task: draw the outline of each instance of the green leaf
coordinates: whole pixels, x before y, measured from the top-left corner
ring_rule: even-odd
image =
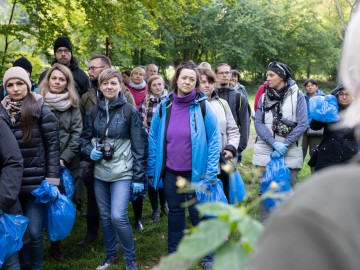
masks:
[[[244,248],[249,251],[252,251],[256,245],[258,241],[258,240],[262,233],[264,229],[264,227],[261,223],[256,220],[253,219],[248,216],[246,216],[239,222],[238,223],[238,228],[242,236],[241,241],[249,244],[250,245],[245,245]],[[251,250],[248,249],[251,248]]]
[[[178,253],[182,255],[180,256],[186,258],[200,259],[210,252],[214,251],[224,243],[226,238],[230,233],[230,228],[227,222],[222,220],[216,219],[211,219],[200,222],[199,224],[190,235],[186,235],[182,240],[178,248]]]
[[[227,270],[234,270],[245,269],[245,268],[249,254],[244,250],[239,242],[233,243],[231,242],[226,245],[220,248],[215,255],[214,260],[214,270],[226,269]]]
[[[163,257],[158,265],[153,268],[155,270],[170,270],[168,269],[175,270],[184,270],[189,269],[195,265],[195,264],[199,261],[193,258],[185,258],[181,256],[177,253],[175,253],[165,257]]]

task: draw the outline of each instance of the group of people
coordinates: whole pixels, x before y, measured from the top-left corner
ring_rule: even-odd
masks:
[[[4,96],[0,108],[0,136],[0,153],[2,162],[0,180],[0,210],[12,214],[23,214],[29,218],[28,233],[24,238],[24,247],[4,264],[4,269],[43,269],[43,216],[45,212],[44,205],[35,203],[35,197],[30,194],[45,179],[59,178],[60,167],[69,167],[75,179],[76,190],[74,198],[76,203],[81,203],[81,184],[85,184],[87,196],[87,233],[79,245],[86,245],[96,240],[101,224],[107,256],[96,269],[101,270],[119,261],[118,244],[122,247],[126,270],[138,269],[131,224],[128,215],[128,204],[132,201],[136,229],[143,230],[142,217],[144,194],[148,192],[152,210],[152,219],[159,220],[161,216],[168,216],[168,253],[175,252],[186,228],[184,203],[188,203],[189,218],[194,226],[200,222],[199,213],[192,202],[196,200],[196,193],[177,193],[177,180],[179,176],[194,184],[204,179],[214,182],[218,178],[222,181],[225,195],[229,200],[229,176],[219,167],[220,160],[229,160],[236,165],[247,146],[252,113],[245,88],[239,81],[240,73],[225,63],[218,64],[213,71],[209,63],[203,62],[198,66],[191,62],[178,65],[169,87],[158,73],[158,67],[154,64],[121,72],[112,67],[111,61],[107,56],[96,54],[91,57],[88,66],[88,74],[81,70],[73,54],[71,41],[66,37],[59,37],[54,43],[54,60],[50,68],[42,73],[37,87],[30,79],[31,63],[25,58],[19,58],[3,77]],[[266,83],[258,90],[255,114],[255,125],[257,136],[254,147],[253,164],[263,170],[270,159],[284,157],[291,174],[290,185],[294,187],[308,149],[319,148],[315,171],[331,165],[347,162],[357,151],[357,144],[351,130],[344,128],[339,133],[337,125],[309,119],[308,102],[313,96],[322,95],[315,80],[309,79],[304,83],[306,94],[302,93],[294,80],[291,68],[281,62],[271,62],[267,68]],[[331,93],[337,98],[340,112],[352,103],[352,95],[341,84]],[[52,256],[60,261],[63,257],[59,242],[53,242],[50,249]],[[212,253],[202,259],[203,269],[212,269]],[[265,221],[269,213],[261,203],[260,208],[261,221]]]
[[[0,207],[2,211],[12,214],[23,214],[29,218],[29,224],[23,240],[24,247],[5,262],[3,269],[42,269],[44,252],[43,241],[43,217],[46,213],[44,205],[35,203],[35,197],[30,194],[46,179],[58,179],[61,167],[70,168],[75,181],[74,203],[81,204],[81,185],[85,184],[87,196],[87,233],[79,245],[87,245],[97,239],[100,224],[103,232],[106,253],[106,257],[96,269],[100,270],[118,262],[118,244],[122,246],[126,270],[138,269],[131,226],[128,215],[128,205],[131,200],[134,209],[135,225],[138,230],[143,230],[142,213],[144,194],[148,192],[152,210],[152,219],[159,220],[161,216],[168,216],[168,253],[175,252],[186,227],[185,211],[181,203],[196,198],[195,194],[177,194],[176,177],[181,176],[194,183],[206,178],[214,181],[218,176],[224,183],[225,190],[229,188],[228,178],[220,173],[219,160],[221,155],[226,159],[239,159],[247,144],[250,124],[250,111],[245,90],[242,85],[239,91],[231,87],[231,67],[221,63],[214,72],[210,69],[200,68],[191,62],[178,67],[169,88],[162,76],[158,75],[158,67],[154,64],[120,72],[113,67],[108,57],[98,54],[92,56],[88,64],[88,74],[81,70],[74,55],[71,40],[66,37],[59,37],[54,43],[54,59],[50,68],[42,73],[37,84],[30,80],[33,65],[24,57],[19,58],[4,74],[0,115],[1,132],[4,136],[0,153],[2,157]],[[50,255],[57,260],[63,259],[59,241],[50,244]],[[201,221],[194,205],[189,205],[191,224],[196,225]],[[212,269],[212,254],[203,259],[203,269]],[[11,151],[4,150],[11,146]]]

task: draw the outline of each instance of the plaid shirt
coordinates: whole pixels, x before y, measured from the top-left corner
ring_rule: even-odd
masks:
[[[147,132],[149,132],[150,127],[152,119],[156,111],[157,106],[159,105],[162,100],[166,97],[166,94],[164,94],[159,98],[157,98],[152,95],[150,95],[149,106],[148,104],[147,120],[146,122],[147,126],[145,127]],[[142,121],[144,121],[146,114],[146,98],[140,103],[139,110]]]

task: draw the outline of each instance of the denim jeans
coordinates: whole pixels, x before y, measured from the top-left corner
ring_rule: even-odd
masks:
[[[20,266],[18,258],[18,252],[16,252],[8,258],[2,266],[1,270],[20,270]]]
[[[24,216],[29,218],[28,230],[30,238],[30,243],[24,245],[20,252],[20,260],[21,268],[34,270],[43,269],[43,230],[44,204],[41,203],[37,204],[35,202],[35,197],[29,194],[30,195],[20,195],[19,197],[23,211]]]
[[[169,211],[168,218],[168,253],[172,253],[176,251],[179,243],[183,236],[186,225],[185,208],[181,206],[184,202],[196,199],[196,193],[178,193],[177,191],[178,187],[176,185],[177,177],[180,176],[184,177],[187,181],[191,181],[191,172],[176,172],[166,168],[164,179],[163,177],[165,194],[168,204]],[[200,222],[199,218],[199,214],[195,206],[196,200],[188,206],[189,215],[192,225],[195,226]]]
[[[131,227],[128,216],[128,207],[130,195],[130,191],[132,186],[132,179],[112,182],[105,182],[95,178],[94,185],[95,193],[99,211],[99,215],[102,228],[107,256],[113,256],[117,255],[118,249],[118,242],[120,242],[124,252],[124,260],[127,262],[135,261],[135,253],[133,236]]]

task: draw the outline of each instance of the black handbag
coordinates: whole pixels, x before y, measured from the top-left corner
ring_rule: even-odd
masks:
[[[319,146],[318,146],[312,150],[310,158],[308,162],[308,165],[311,167],[315,167],[317,160],[319,150]]]

